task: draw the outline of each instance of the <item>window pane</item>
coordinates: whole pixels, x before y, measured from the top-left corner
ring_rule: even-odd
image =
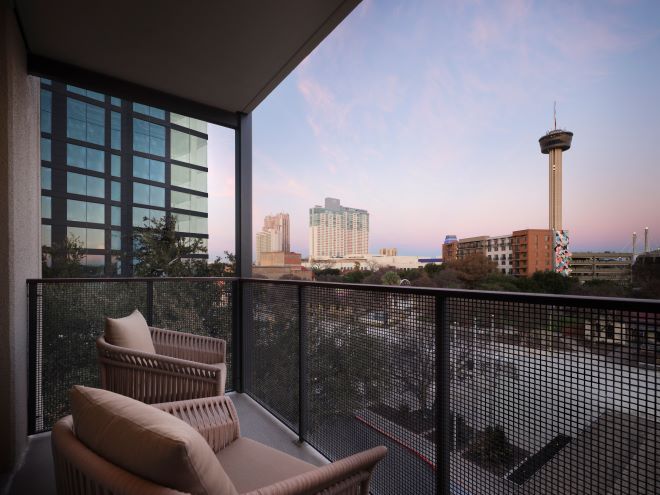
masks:
[[[41,138],[41,160],[46,161],[51,161],[51,140],[47,138]]]
[[[90,148],[87,148],[87,169],[102,172],[104,171],[104,152],[102,151]]]
[[[68,172],[67,175],[67,192],[73,194],[86,195],[86,190],[87,188],[86,183],[86,179],[84,175]]]
[[[43,167],[42,165],[41,170],[41,185],[42,189],[44,189],[48,190],[52,188],[52,169],[48,167]]]
[[[192,118],[190,118],[190,128],[199,132],[205,133],[206,135],[207,131],[207,122]]]
[[[82,201],[72,200],[67,200],[67,220],[71,221],[86,222],[86,203]]]
[[[113,231],[115,230],[111,231],[111,249],[114,250],[121,250],[121,235],[120,231]]]
[[[101,224],[105,223],[105,209],[103,204],[95,203],[87,203],[87,221],[94,223],[101,223]]]
[[[87,249],[105,249],[105,231],[101,229],[87,229]]]
[[[87,195],[101,198],[105,197],[105,180],[101,178],[94,177],[88,176],[87,179]]]
[[[111,200],[114,201],[121,201],[121,184],[118,182],[113,181],[111,184]]]
[[[41,234],[42,232],[42,237],[41,242],[42,246],[46,246],[50,247],[52,244],[52,230],[50,225],[42,225]]]
[[[165,190],[166,189],[154,186],[149,186],[150,190],[150,205],[152,206],[165,207]]]
[[[149,171],[150,166],[149,163],[149,159],[143,157],[135,156],[133,158],[133,176],[139,178],[145,179],[149,179],[150,174]]]
[[[133,185],[133,202],[136,203],[148,205],[149,203],[149,187],[148,185],[135,182]]]
[[[190,215],[180,214],[172,214],[176,221],[176,231],[183,232],[190,232]]]
[[[207,213],[207,198],[191,194],[190,210],[192,210]]]
[[[111,155],[111,175],[117,177],[121,177],[121,157],[118,155],[113,155],[115,154]]]
[[[114,226],[121,226],[121,208],[117,206],[111,206],[111,224]]]
[[[82,168],[86,168],[86,152],[84,147],[79,146],[71,144],[67,144],[67,165]]]
[[[40,119],[41,131],[43,132],[52,133],[52,94],[50,91],[42,89],[40,99]]]
[[[150,217],[149,209],[145,208],[133,207],[133,214],[132,223],[133,227],[142,227],[149,222],[144,219]]]
[[[191,168],[191,189],[196,190],[202,192],[207,192],[207,172],[203,171],[193,170]]]
[[[190,196],[189,194],[176,191],[171,191],[171,207],[179,209],[189,209],[190,205]]]
[[[190,162],[196,165],[206,166],[207,162],[207,143],[206,139],[205,139],[190,135]]]
[[[186,188],[190,188],[190,169],[177,165],[171,164],[171,184],[175,186]]]
[[[189,134],[174,130],[171,130],[171,158],[178,161],[189,162],[190,135]]]
[[[67,237],[73,240],[77,240],[82,246],[83,248],[87,248],[86,241],[86,230],[88,229],[76,227],[67,227]]]
[[[51,197],[47,196],[42,196],[41,199],[41,217],[43,218],[50,219],[51,217]]]
[[[160,182],[165,182],[165,166],[164,162],[159,161],[155,160],[150,160],[150,180]]]
[[[69,98],[67,101],[67,137],[80,140],[86,140],[86,128],[85,105],[83,102]]]
[[[98,268],[95,273],[102,273],[105,262],[105,255],[84,255],[82,262],[85,266]]]
[[[111,104],[115,106],[121,106],[121,98],[111,97]]]
[[[121,117],[120,113],[116,112],[111,112],[111,147],[114,149],[121,149]]]
[[[170,122],[184,127],[189,127],[189,118],[185,116],[171,112],[170,115]]]

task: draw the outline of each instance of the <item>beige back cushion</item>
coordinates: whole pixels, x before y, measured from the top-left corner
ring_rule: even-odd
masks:
[[[212,450],[200,434],[185,422],[165,412],[130,398],[104,390],[79,386],[75,386],[70,392],[70,397],[75,434],[79,440],[91,450],[105,459],[129,472],[163,486],[194,494],[213,495],[237,495],[237,491],[223,469]]]
[[[110,318],[106,318],[105,331],[105,339],[110,344],[135,350],[154,354],[156,353],[150,331],[146,321],[140,312],[136,309],[128,316],[116,319]]]

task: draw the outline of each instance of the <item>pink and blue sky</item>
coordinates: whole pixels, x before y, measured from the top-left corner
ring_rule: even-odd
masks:
[[[571,232],[572,250],[631,250],[631,233],[649,226],[653,248],[660,243],[660,1],[604,0],[589,2],[535,1],[364,1],[253,113],[253,226],[258,231],[266,214],[284,211],[291,215],[292,250],[308,254],[308,211],[327,196],[340,198],[345,205],[369,210],[371,223],[370,250],[376,253],[380,247],[399,247],[399,254],[438,255],[444,236],[500,235],[519,229],[548,227],[548,156],[540,154],[538,138],[551,128],[553,101],[557,101],[559,126],[575,132],[572,148],[564,156],[564,227]],[[233,249],[233,137],[230,131],[216,128],[210,131],[210,255]]]

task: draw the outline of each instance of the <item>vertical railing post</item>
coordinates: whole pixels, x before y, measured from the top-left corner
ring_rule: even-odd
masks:
[[[28,418],[28,434],[31,435],[36,432],[36,423],[37,365],[36,359],[37,355],[37,293],[38,283],[31,279],[28,283],[28,402],[27,406]]]
[[[306,351],[307,335],[306,306],[304,298],[305,294],[304,285],[298,284],[298,330],[299,342],[298,351],[299,357],[298,382],[299,388],[298,392],[299,398],[298,397],[299,435],[299,443],[305,442],[305,434],[307,430],[308,424],[307,395],[307,355]]]
[[[236,392],[243,393],[244,389],[245,372],[243,368],[246,366],[244,352],[244,342],[245,337],[242,331],[243,326],[242,309],[243,298],[242,293],[243,288],[240,280],[235,280],[231,282],[232,321],[232,347],[231,345],[232,359],[231,368],[232,376],[233,388]]]
[[[146,299],[146,303],[147,305],[145,318],[149,326],[153,326],[153,302],[154,297],[153,290],[153,280],[146,280],[146,292],[147,290]]]
[[[435,384],[436,392],[436,444],[436,493],[440,495],[450,495],[451,431],[450,382],[451,373],[450,350],[451,341],[450,336],[450,328],[448,324],[447,299],[445,295],[435,295],[435,344],[436,366]]]

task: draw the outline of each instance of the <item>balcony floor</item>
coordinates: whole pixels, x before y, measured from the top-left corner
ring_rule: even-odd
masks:
[[[263,443],[306,461],[316,465],[321,465],[328,462],[325,458],[307,444],[300,445],[297,440],[297,436],[246,394],[229,393],[236,407],[239,416],[242,436],[248,437]],[[9,485],[5,489],[5,495],[19,495],[31,493],[46,495],[56,494],[49,432],[30,436],[23,464],[9,481]]]

